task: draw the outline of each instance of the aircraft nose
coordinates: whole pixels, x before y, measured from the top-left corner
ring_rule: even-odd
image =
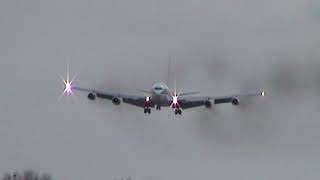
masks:
[[[154,93],[157,95],[161,95],[163,91],[164,90],[154,90]]]

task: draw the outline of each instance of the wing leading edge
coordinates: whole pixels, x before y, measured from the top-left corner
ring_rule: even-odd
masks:
[[[214,105],[219,104],[230,103],[234,105],[239,105],[240,99],[250,97],[265,96],[265,91],[257,93],[249,94],[245,94],[225,96],[218,96],[214,97],[210,96],[204,97],[191,97],[187,95],[199,93],[198,92],[186,93],[179,97],[178,104],[181,109],[188,109],[203,106],[207,108],[211,108],[213,104]],[[105,92],[95,90],[78,87],[73,87],[73,90],[75,90],[89,93],[88,94],[88,98],[92,100],[96,98],[111,100],[115,105],[119,105],[121,102],[143,108],[154,108],[155,104],[150,101],[146,101],[146,96],[138,95],[131,95],[120,93],[116,93],[104,91]]]
[[[136,95],[131,95],[120,93],[116,93],[104,91],[104,92],[91,89],[89,89],[78,87],[73,87],[74,90],[76,90],[89,93],[88,94],[88,98],[92,100],[96,99],[94,98],[99,98],[104,99],[111,100],[114,104],[119,105],[121,102],[136,106],[144,108],[146,107],[146,97],[141,95],[142,96]],[[148,105],[148,107],[154,107],[154,103],[153,105],[151,101]]]
[[[202,106],[204,106],[208,108],[211,108],[212,104],[217,104],[230,103],[234,105],[239,105],[240,99],[243,98],[248,97],[265,96],[265,92],[262,92],[258,93],[249,94],[235,95],[228,96],[212,97],[181,97],[179,100],[179,104],[182,109],[187,109]]]

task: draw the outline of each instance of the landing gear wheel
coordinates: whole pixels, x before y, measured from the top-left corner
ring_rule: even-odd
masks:
[[[181,115],[182,114],[182,110],[180,109],[175,109],[175,115],[179,115],[177,114]]]
[[[151,109],[150,108],[145,108],[144,111],[145,114],[148,114],[146,113],[151,114]]]

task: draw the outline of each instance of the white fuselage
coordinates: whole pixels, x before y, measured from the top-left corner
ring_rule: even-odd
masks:
[[[151,92],[152,93],[151,98],[152,102],[157,106],[170,106],[172,103],[172,95],[167,85],[163,83],[157,83],[152,87]]]

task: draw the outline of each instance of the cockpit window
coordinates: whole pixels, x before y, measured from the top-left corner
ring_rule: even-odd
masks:
[[[158,91],[163,91],[168,89],[167,85],[163,83],[158,83],[153,86],[153,90]]]

